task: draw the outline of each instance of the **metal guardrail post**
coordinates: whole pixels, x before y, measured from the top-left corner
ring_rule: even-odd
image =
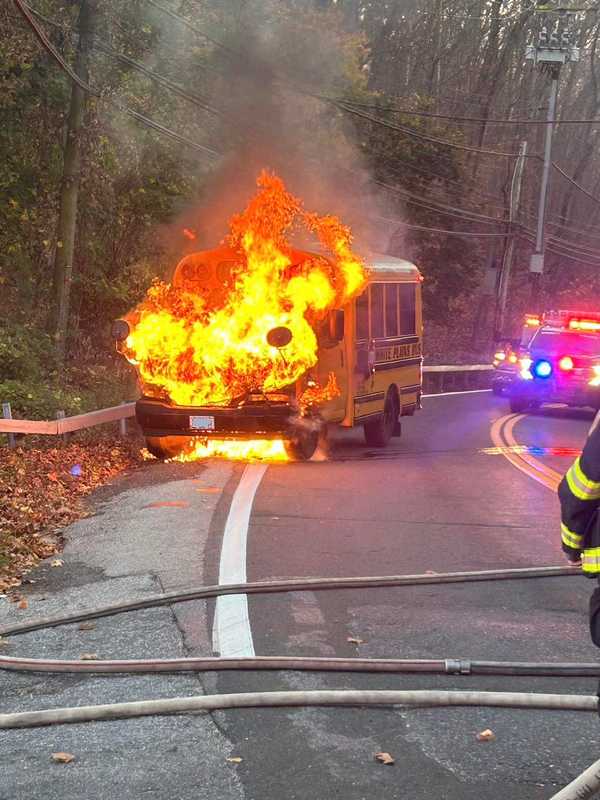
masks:
[[[56,412],[56,418],[59,422],[60,425],[60,420],[64,420],[65,418],[65,412],[64,410],[60,410]],[[66,441],[68,436],[64,433],[61,434],[59,434],[62,441]]]
[[[11,404],[9,403],[2,403],[3,419],[12,419]],[[13,449],[16,445],[16,439],[15,434],[11,433],[7,433],[8,441],[8,446]]]
[[[125,438],[127,435],[127,417],[122,417],[119,421],[119,433],[122,438]],[[120,405],[126,405],[128,401],[122,401]]]

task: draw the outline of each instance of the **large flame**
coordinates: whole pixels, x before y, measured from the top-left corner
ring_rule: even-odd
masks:
[[[364,287],[365,274],[361,260],[351,252],[351,231],[334,216],[319,216],[304,210],[300,201],[289,193],[279,177],[263,172],[257,182],[259,189],[244,212],[231,219],[227,247],[186,257],[178,266],[171,284],[155,282],[142,303],[127,317],[132,331],[120,349],[138,369],[146,394],[182,405],[206,406],[225,405],[252,392],[271,393],[293,384],[318,361],[316,327],[331,309],[342,307]],[[299,223],[316,235],[327,256],[293,250],[284,237]],[[280,349],[266,341],[270,331],[281,326],[291,331],[291,340]],[[324,388],[325,395],[331,395],[331,384]]]

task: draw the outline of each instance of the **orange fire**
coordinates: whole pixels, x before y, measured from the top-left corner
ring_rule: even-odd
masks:
[[[279,177],[263,171],[258,180],[258,191],[245,210],[231,220],[228,243],[217,250],[189,255],[179,263],[171,284],[155,281],[141,304],[127,317],[132,331],[120,349],[137,368],[146,394],[182,405],[205,406],[227,405],[252,393],[273,393],[292,385],[318,361],[316,327],[331,309],[343,307],[364,286],[365,274],[361,260],[351,251],[351,232],[335,216],[321,216],[305,211],[300,200],[289,193]],[[327,256],[293,249],[285,238],[298,223],[316,236]],[[306,403],[315,403],[339,392],[332,378],[325,387],[309,386],[304,390]],[[285,328],[292,336],[281,343],[267,337],[276,328]]]
[[[254,461],[285,462],[290,460],[281,439],[238,440],[194,439],[186,449],[172,459],[173,461],[186,462],[195,461],[207,458],[222,458],[238,461]]]

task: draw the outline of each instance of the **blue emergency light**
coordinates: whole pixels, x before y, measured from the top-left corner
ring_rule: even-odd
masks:
[[[551,375],[553,370],[550,362],[542,359],[537,362],[534,367],[534,372],[537,378],[547,378]]]

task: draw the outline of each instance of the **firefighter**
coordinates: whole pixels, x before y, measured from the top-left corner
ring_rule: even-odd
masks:
[[[600,529],[597,512],[600,507],[600,413],[598,413],[590,431],[581,455],[575,461],[560,483],[558,491],[561,507],[561,531],[562,547],[571,566],[581,566],[586,576],[600,578]]]

